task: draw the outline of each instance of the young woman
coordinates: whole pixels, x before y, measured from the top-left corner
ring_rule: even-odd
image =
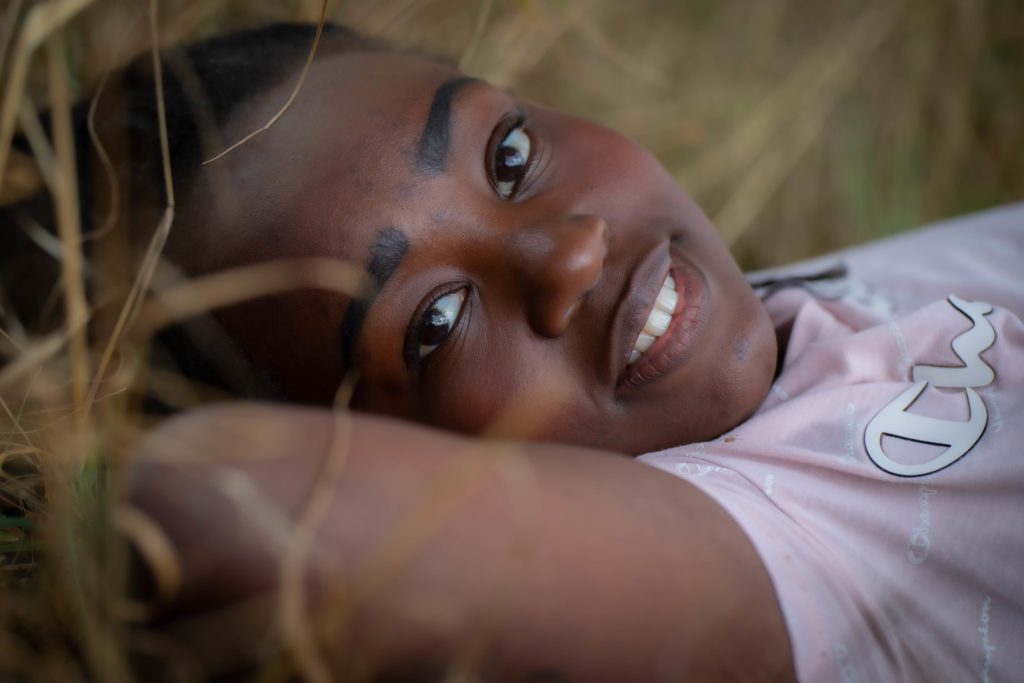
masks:
[[[214,675],[265,658],[282,646],[303,674],[429,680],[470,670],[485,680],[925,680],[1008,677],[1023,664],[1017,644],[1024,629],[1023,465],[1017,455],[1024,401],[1024,285],[1014,273],[1024,249],[1024,209],[1018,207],[844,254],[845,273],[819,263],[764,275],[760,294],[750,286],[700,210],[645,151],[608,129],[535,105],[437,62],[364,45],[321,53],[289,111],[266,132],[185,178],[170,254],[190,275],[291,256],[327,256],[364,264],[375,285],[363,299],[305,290],[222,310],[219,321],[277,398],[328,405],[351,370],[355,413],[250,404],[205,409],[171,421],[144,441],[129,496],[174,546],[176,559],[154,569],[168,630],[179,633]],[[238,139],[267,120],[287,97],[301,61],[298,51],[217,117],[224,140]]]

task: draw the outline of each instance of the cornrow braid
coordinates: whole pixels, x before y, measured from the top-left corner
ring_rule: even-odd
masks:
[[[220,151],[224,143],[218,134],[232,118],[278,82],[296,74],[312,48],[317,29],[315,24],[279,23],[213,37],[193,44],[171,47],[161,51],[163,96],[172,181],[179,206],[185,204],[204,159]],[[108,76],[100,94],[80,100],[73,112],[82,231],[87,234],[104,224],[111,185],[98,161],[86,121],[95,97],[97,138],[113,160],[120,202],[116,235],[137,257],[144,249],[166,202],[154,71],[151,53],[144,53]],[[39,227],[53,235],[55,222],[52,203],[44,191],[13,206],[0,207],[0,323],[17,319],[32,333],[52,329],[62,322],[58,295],[60,269],[57,255],[40,238]],[[251,367],[227,380],[207,350],[182,325],[161,333],[155,350],[157,361],[184,375],[237,395],[273,398],[274,391]],[[359,51],[392,51],[384,42],[336,24],[324,25],[316,56]],[[186,252],[197,228],[176,220],[166,255],[175,260],[174,247]],[[83,244],[89,263],[103,249],[99,239]],[[13,142],[14,149],[30,154],[28,142],[20,136]],[[101,273],[94,266],[87,275],[89,287]],[[49,128],[49,116],[42,114],[44,128]],[[227,349],[227,355],[242,357],[235,349]]]

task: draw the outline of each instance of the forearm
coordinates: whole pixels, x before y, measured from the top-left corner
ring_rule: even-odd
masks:
[[[371,418],[259,407],[225,409],[170,426],[147,441],[133,487],[133,500],[166,529],[181,554],[185,580],[174,610],[178,615],[202,613],[265,593],[263,627],[270,623],[270,605],[291,605],[276,626],[285,641],[308,637],[302,626],[309,623],[336,671],[375,660],[388,668],[447,666],[463,658],[501,680],[522,680],[537,671],[556,671],[572,680],[674,680],[683,675],[744,675],[737,665],[762,673],[789,671],[789,653],[771,586],[749,544],[722,509],[688,484],[622,457],[559,446],[485,443]],[[306,622],[294,608],[303,596]],[[244,626],[258,625],[250,615]]]

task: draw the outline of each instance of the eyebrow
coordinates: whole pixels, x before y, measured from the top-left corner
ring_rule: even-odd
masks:
[[[465,76],[444,82],[435,91],[424,129],[419,140],[415,161],[417,169],[430,174],[437,174],[445,169],[449,144],[452,102],[455,92],[462,86],[477,79]]]
[[[342,318],[340,329],[340,343],[343,362],[350,363],[353,358],[353,350],[359,336],[368,311],[376,297],[400,264],[409,248],[409,241],[401,231],[394,227],[388,226],[379,232],[377,238],[371,247],[367,270],[372,281],[371,289],[365,295],[351,300]]]

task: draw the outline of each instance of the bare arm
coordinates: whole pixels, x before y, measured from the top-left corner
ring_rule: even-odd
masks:
[[[559,445],[482,442],[379,418],[242,404],[211,409],[170,423],[144,441],[130,492],[132,501],[163,528],[179,552],[184,578],[166,627],[187,634],[193,648],[210,661],[255,649],[266,655],[266,634],[290,648],[308,675],[322,665],[344,680],[365,669],[402,674],[462,666],[484,672],[486,680],[532,681],[789,680],[793,676],[789,643],[771,584],[749,541],[724,510],[691,484],[621,456]]]

